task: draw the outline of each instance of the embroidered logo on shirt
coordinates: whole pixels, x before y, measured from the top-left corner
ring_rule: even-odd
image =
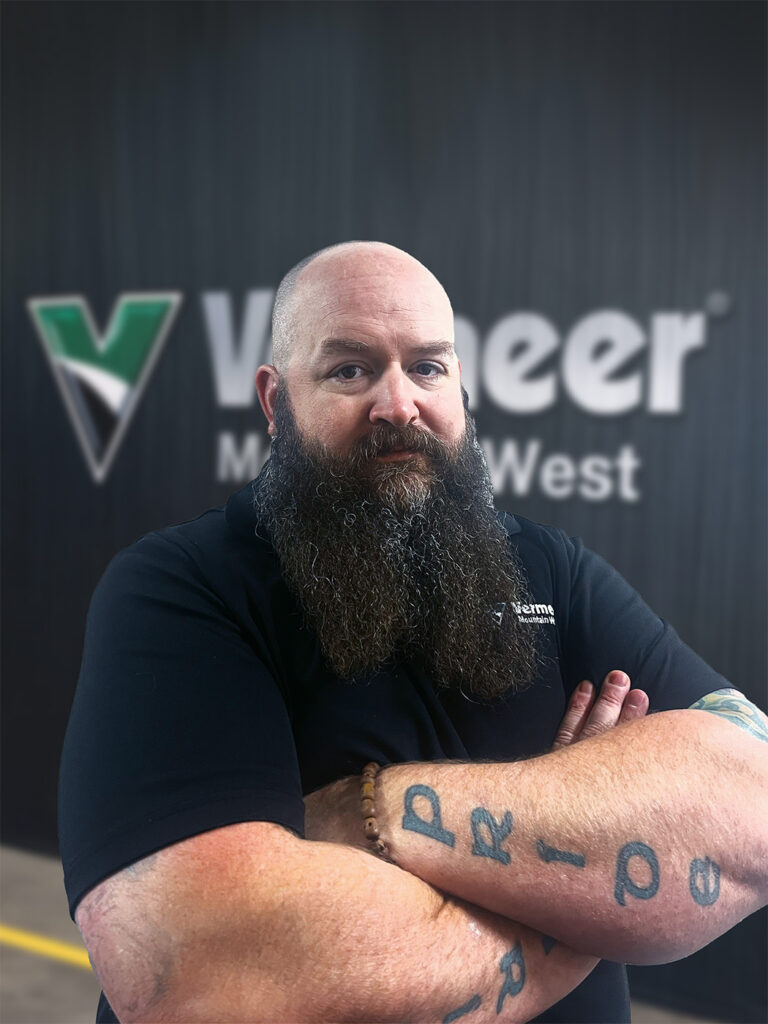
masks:
[[[554,609],[551,604],[534,603],[528,604],[513,603],[512,607],[517,615],[519,622],[527,624],[555,624]]]
[[[506,607],[506,602],[500,602],[492,609],[491,614],[494,619],[496,624],[500,626],[503,618]]]

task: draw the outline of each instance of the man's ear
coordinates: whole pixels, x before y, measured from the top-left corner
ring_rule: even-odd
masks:
[[[279,380],[279,374],[274,365],[264,364],[257,369],[255,380],[259,402],[268,422],[268,434],[273,437],[275,433],[274,418],[274,409]]]

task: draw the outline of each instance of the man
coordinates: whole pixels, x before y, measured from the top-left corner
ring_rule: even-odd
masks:
[[[689,954],[768,900],[768,731],[765,716],[680,642],[610,567],[561,532],[494,513],[487,474],[462,397],[450,302],[436,279],[411,256],[381,243],[350,243],[317,253],[288,274],[276,296],[273,331],[275,365],[258,368],[257,391],[273,437],[273,455],[259,478],[221,509],[144,539],[116,558],[98,589],[90,612],[83,668],[62,758],[61,841],[70,904],[109,1002],[121,1021],[348,1021],[628,1020],[625,962],[660,962]],[[103,999],[99,1020],[115,1020]]]

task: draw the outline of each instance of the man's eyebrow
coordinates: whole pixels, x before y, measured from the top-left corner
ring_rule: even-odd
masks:
[[[321,356],[329,354],[342,353],[363,353],[371,350],[371,346],[364,342],[340,338],[327,338],[320,342],[319,351]],[[454,346],[452,342],[444,340],[418,344],[408,351],[411,356],[452,356],[454,352]]]
[[[320,343],[319,350],[321,355],[332,354],[337,352],[344,353],[354,352],[358,353],[366,351],[369,347],[367,344],[346,339],[336,338],[327,338]]]

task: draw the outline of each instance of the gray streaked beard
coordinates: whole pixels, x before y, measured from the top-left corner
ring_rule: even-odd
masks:
[[[439,688],[456,687],[480,700],[493,700],[530,684],[537,663],[534,628],[519,623],[512,604],[525,602],[527,591],[524,575],[495,512],[487,467],[468,411],[466,432],[454,446],[412,426],[397,428],[383,422],[342,457],[299,433],[285,388],[281,385],[275,407],[275,435],[270,458],[255,482],[255,507],[277,553],[284,580],[300,605],[333,672],[351,682],[399,658],[419,665]],[[413,450],[412,458],[377,463],[376,456],[400,448]]]

